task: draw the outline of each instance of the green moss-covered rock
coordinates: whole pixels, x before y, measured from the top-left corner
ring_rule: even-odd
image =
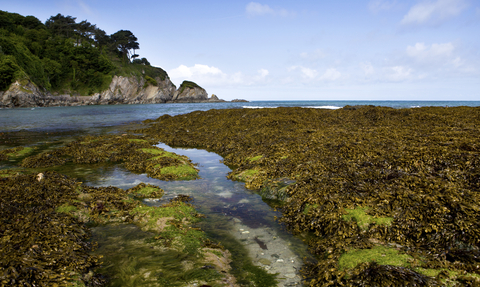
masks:
[[[63,147],[24,158],[21,165],[26,168],[44,168],[63,165],[70,163],[82,164],[103,163],[112,163],[121,164],[130,171],[138,173],[145,173],[151,177],[163,180],[189,180],[199,178],[198,171],[187,157],[164,151],[163,149],[154,146],[157,142],[138,137],[109,135],[110,136],[88,136],[76,141],[70,143]]]

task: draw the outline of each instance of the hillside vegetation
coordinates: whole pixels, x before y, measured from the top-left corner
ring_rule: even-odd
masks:
[[[81,95],[89,95],[107,89],[114,75],[145,77],[155,78],[159,77],[163,80],[168,77],[165,71],[160,68],[152,67],[146,58],[139,59],[139,55],[134,52],[140,48],[136,37],[129,30],[121,30],[111,35],[107,35],[105,31],[86,21],[77,22],[75,17],[58,14],[49,18],[44,24],[34,16],[24,16],[14,13],[0,11],[0,91],[6,91],[15,80],[24,83],[30,81],[44,91]]]

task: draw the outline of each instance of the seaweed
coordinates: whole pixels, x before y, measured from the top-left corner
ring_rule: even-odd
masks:
[[[193,112],[185,115],[160,117],[138,132],[171,146],[198,147],[214,151],[223,156],[225,164],[235,169],[228,175],[230,179],[244,181],[247,188],[258,190],[266,197],[283,200],[281,221],[294,233],[310,233],[309,240],[310,250],[323,260],[306,264],[302,271],[309,286],[340,285],[435,285],[436,279],[416,272],[414,268],[443,269],[480,274],[480,204],[480,149],[478,143],[480,136],[480,108],[474,107],[397,109],[382,107],[362,106],[333,110],[298,108],[212,110]],[[364,263],[350,269],[340,270],[337,261],[347,250],[371,248],[375,245],[396,246],[414,259],[410,266],[395,266]],[[369,219],[359,225],[349,213],[360,209],[365,212],[360,216]],[[271,184],[276,179],[288,179],[291,184],[276,188]],[[471,276],[467,280],[457,276],[453,280],[459,284],[480,281]],[[369,278],[373,274],[386,279],[376,282]]]
[[[66,146],[27,157],[22,160],[21,166],[27,168],[44,168],[61,166],[69,163],[80,164],[108,163],[121,164],[130,171],[138,173],[145,173],[151,177],[163,180],[193,180],[199,178],[198,174],[198,170],[187,157],[167,152],[160,148],[154,146],[156,142],[148,139],[132,136],[125,135],[121,136],[115,135],[108,135],[106,136],[89,136],[83,137],[76,141],[70,142]]]

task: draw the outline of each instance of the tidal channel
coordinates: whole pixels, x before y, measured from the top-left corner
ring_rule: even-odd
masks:
[[[102,171],[91,179],[87,178],[85,183],[92,186],[115,186],[126,190],[141,183],[153,184],[165,190],[165,195],[158,199],[144,199],[143,203],[152,206],[160,206],[179,194],[187,195],[193,197],[193,204],[197,211],[207,216],[198,226],[213,239],[219,242],[232,253],[232,268],[236,268],[236,260],[252,260],[254,265],[262,267],[269,273],[278,273],[279,286],[301,286],[301,277],[299,273],[304,257],[308,256],[307,247],[301,240],[288,233],[274,218],[282,215],[264,202],[258,194],[245,188],[244,183],[227,179],[227,175],[231,170],[222,163],[222,158],[217,154],[203,150],[193,149],[172,148],[163,144],[156,145],[170,152],[187,156],[198,166],[201,179],[186,181],[163,181],[148,177],[143,174],[135,174],[119,167],[112,167]],[[173,272],[180,260],[172,254],[156,254],[154,247],[142,244],[149,235],[133,225],[123,226],[98,226],[92,229],[93,239],[99,243],[98,255],[102,253],[105,267],[102,271],[115,278],[110,286],[133,286],[153,275],[154,271],[161,268],[165,270],[166,261],[171,260],[170,268]]]

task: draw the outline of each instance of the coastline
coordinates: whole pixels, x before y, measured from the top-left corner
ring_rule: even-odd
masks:
[[[133,133],[142,134],[150,140],[163,142],[171,146],[200,147],[220,154],[227,165],[235,167],[228,178],[245,182],[246,186],[257,191],[274,207],[282,211],[281,221],[292,232],[309,243],[311,252],[321,259],[317,262],[307,262],[302,272],[309,286],[322,286],[325,282],[324,273],[339,284],[370,284],[369,272],[380,274],[399,285],[411,279],[419,285],[479,283],[479,271],[475,264],[478,252],[478,206],[478,158],[480,151],[477,142],[480,131],[480,108],[458,107],[454,108],[434,107],[403,109],[365,106],[332,110],[300,108],[251,109],[228,109],[191,112],[180,116],[164,116],[146,122]],[[453,257],[441,256],[446,251]],[[451,221],[452,216],[461,221]]]

